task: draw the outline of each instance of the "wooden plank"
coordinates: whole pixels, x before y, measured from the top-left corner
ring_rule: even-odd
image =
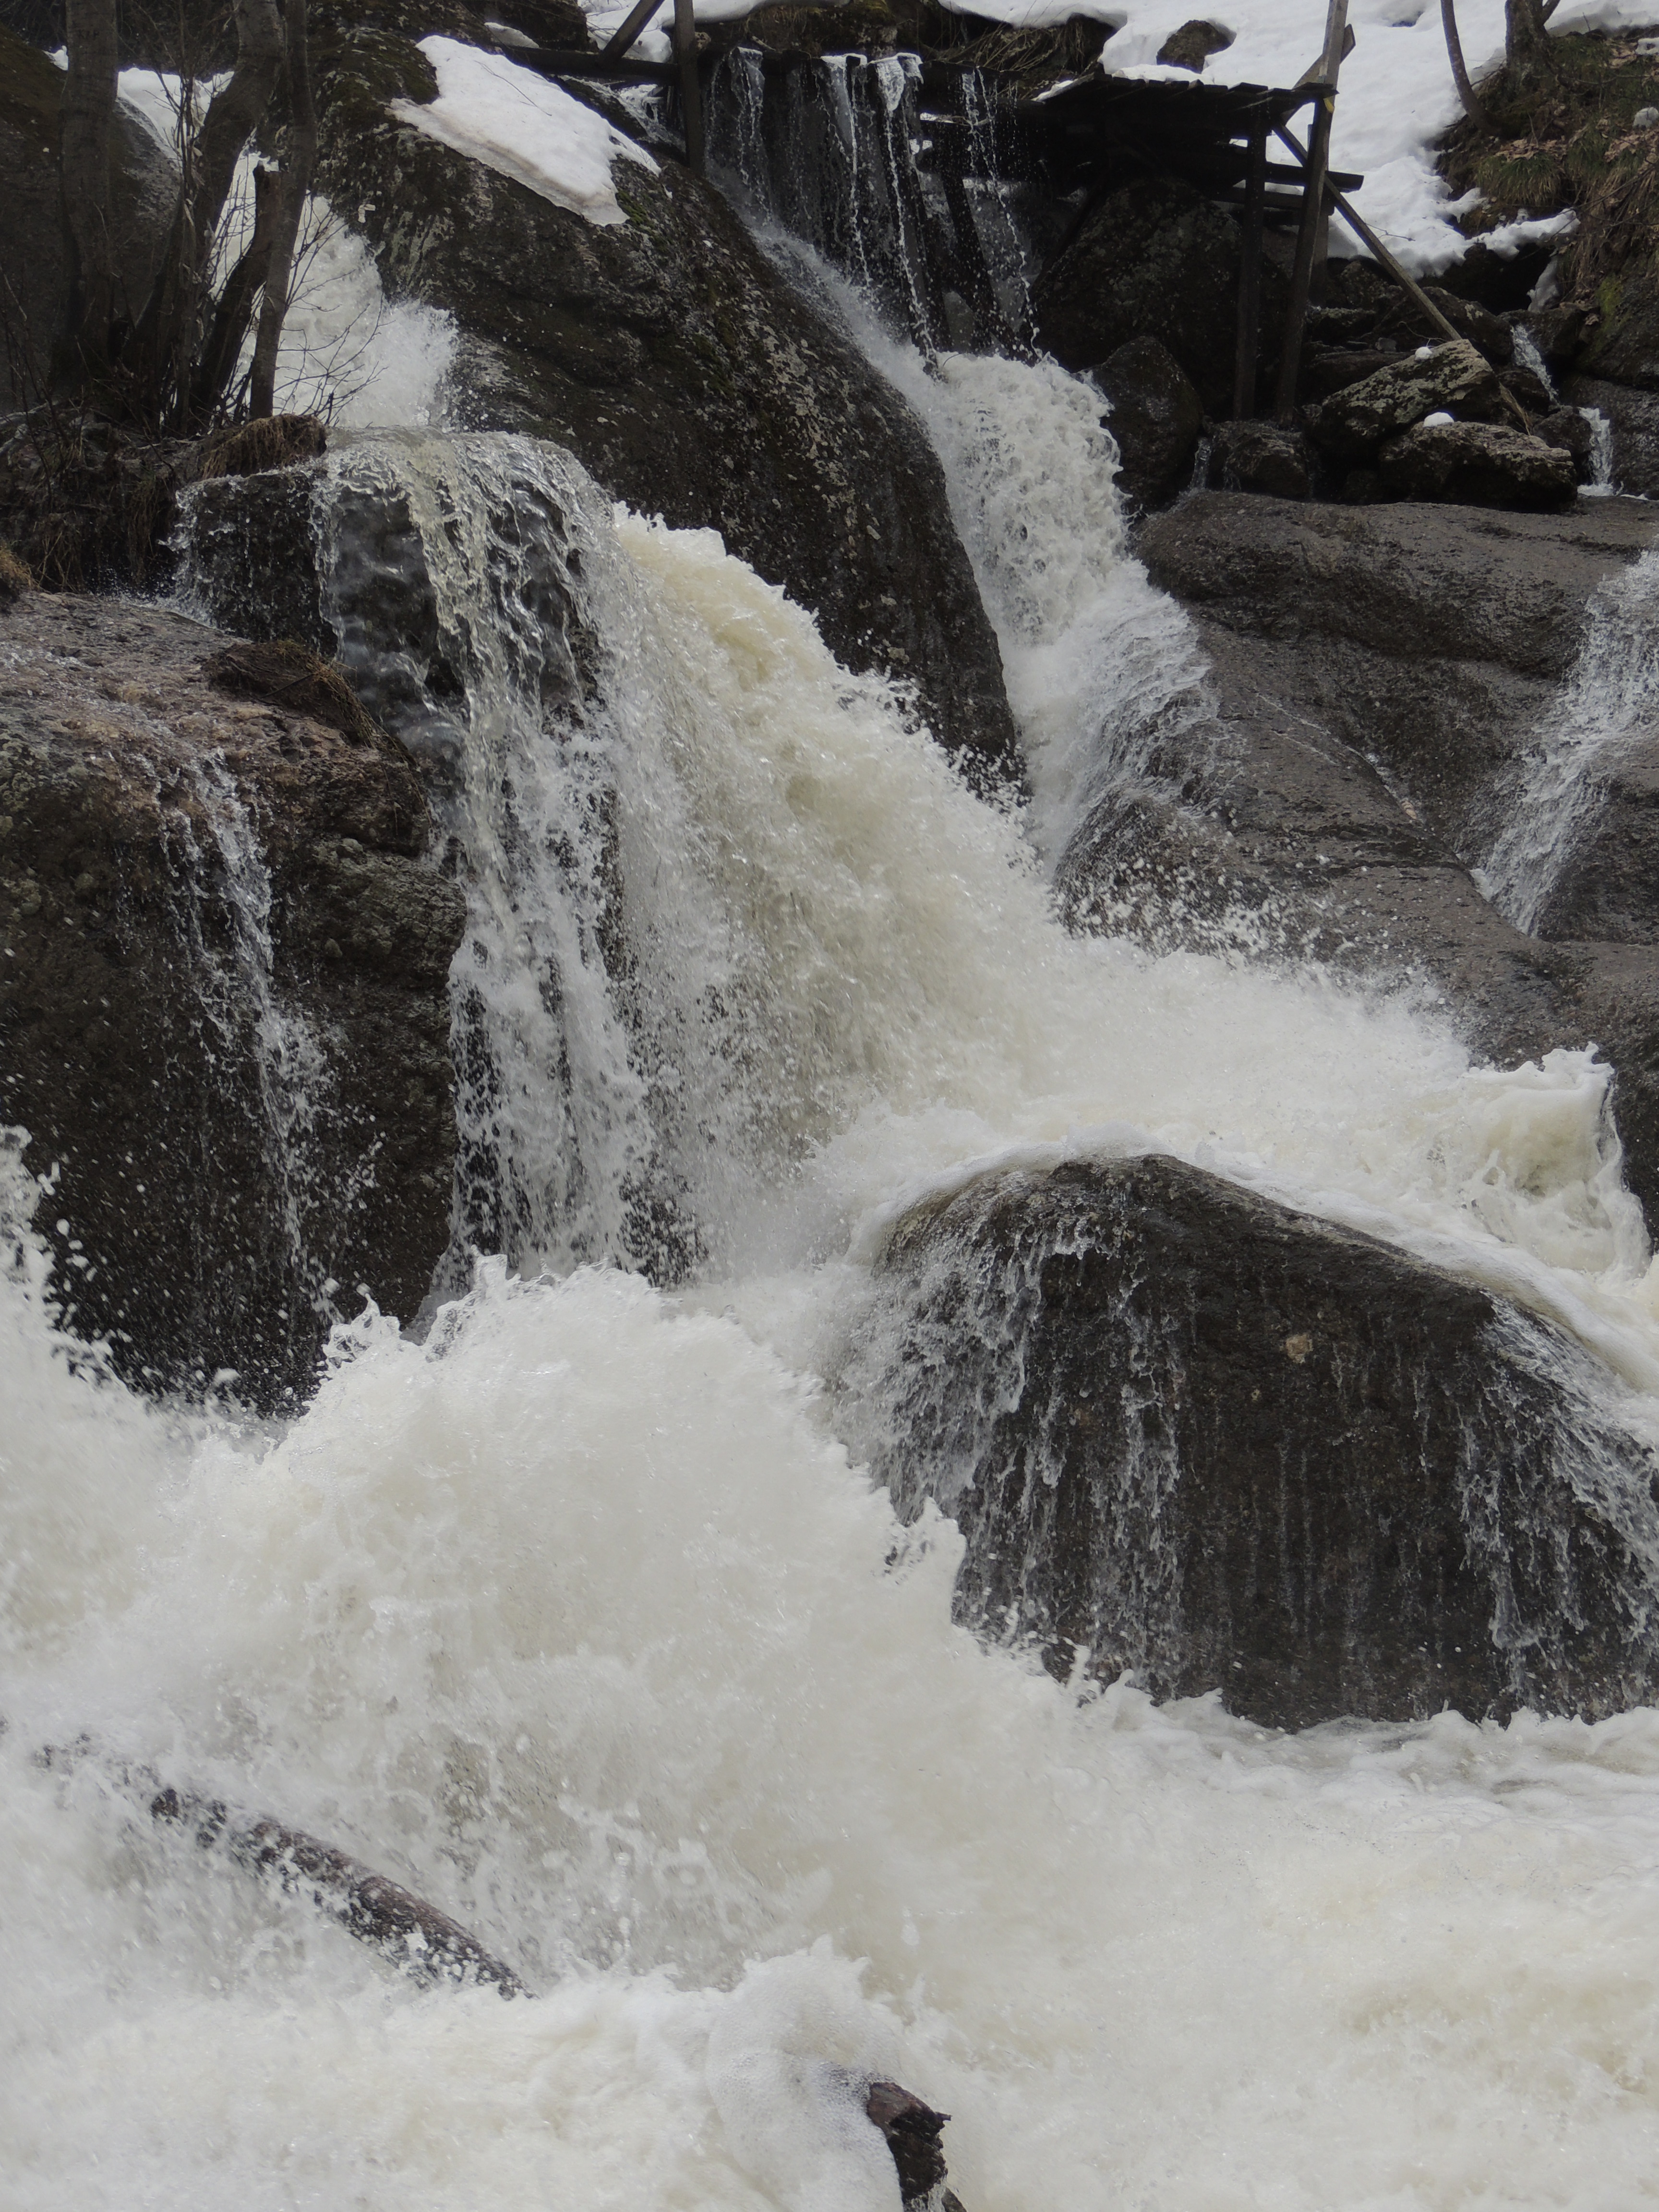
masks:
[[[674,41],[678,62],[683,123],[685,138],[688,164],[694,172],[702,175],[704,167],[703,122],[693,0],[674,0]]]
[[[628,52],[664,3],[664,0],[636,0],[636,3],[603,51],[605,59],[617,60]]]
[[[1317,102],[1305,161],[1306,180],[1279,374],[1275,412],[1280,422],[1289,422],[1294,414],[1314,257],[1323,215],[1336,80],[1345,47],[1347,0],[1329,0],[1323,61],[1323,88]]]
[[[1264,126],[1252,134],[1249,151],[1237,305],[1237,348],[1232,412],[1233,419],[1249,419],[1255,413],[1260,337],[1262,251],[1267,172],[1267,132]]]

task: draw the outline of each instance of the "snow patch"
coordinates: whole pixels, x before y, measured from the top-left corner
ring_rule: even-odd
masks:
[[[439,96],[428,105],[394,100],[391,112],[399,119],[599,226],[625,222],[612,182],[612,164],[618,153],[656,173],[654,159],[595,112],[558,86],[507,58],[434,34],[419,42],[438,77]]]

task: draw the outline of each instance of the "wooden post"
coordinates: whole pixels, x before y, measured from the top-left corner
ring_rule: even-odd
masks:
[[[1320,66],[1320,82],[1324,88],[1317,104],[1304,165],[1304,195],[1274,409],[1280,422],[1289,422],[1294,415],[1314,255],[1322,219],[1336,81],[1344,52],[1347,0],[1329,0],[1324,52]]]
[[[703,125],[693,0],[674,0],[674,39],[679,64],[681,99],[688,164],[695,173],[702,174],[704,166]]]
[[[1261,289],[1267,158],[1266,123],[1252,126],[1249,142],[1237,302],[1237,350],[1232,415],[1235,420],[1249,419],[1255,415],[1261,318]]]
[[[636,0],[636,4],[603,50],[603,59],[616,61],[627,52],[663,4],[663,0]]]

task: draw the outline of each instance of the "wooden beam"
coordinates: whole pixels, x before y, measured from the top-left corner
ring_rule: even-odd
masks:
[[[688,164],[696,173],[702,174],[704,166],[703,120],[693,0],[674,0],[674,42],[678,63],[682,112]]]
[[[1294,416],[1314,256],[1323,216],[1329,147],[1338,72],[1345,50],[1347,0],[1329,0],[1322,71],[1322,88],[1316,109],[1305,161],[1304,198],[1278,380],[1275,410],[1280,422],[1288,422]]]
[[[603,50],[604,59],[619,60],[629,50],[665,3],[665,0],[636,0],[636,4]]]
[[[1267,133],[1264,127],[1253,131],[1249,149],[1237,303],[1237,346],[1232,414],[1235,420],[1249,419],[1255,413],[1260,339],[1261,267],[1267,171]]]

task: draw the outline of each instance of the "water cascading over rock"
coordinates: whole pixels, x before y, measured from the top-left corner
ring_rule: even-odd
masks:
[[[1159,1698],[1219,1690],[1229,1710],[1291,1729],[1343,1716],[1410,1718],[1451,1706],[1472,1717],[1562,1709],[1594,1717],[1650,1698],[1659,1681],[1659,1516],[1652,1458],[1607,1412],[1595,1366],[1565,1334],[1472,1284],[1156,1154],[1133,1159],[988,1173],[903,1216],[878,1267],[879,1296],[841,1380],[841,1410],[908,1518],[931,1496],[967,1538],[956,1613],[989,1635],[1039,1647],[1052,1672],[1109,1681],[1128,1669]]]

